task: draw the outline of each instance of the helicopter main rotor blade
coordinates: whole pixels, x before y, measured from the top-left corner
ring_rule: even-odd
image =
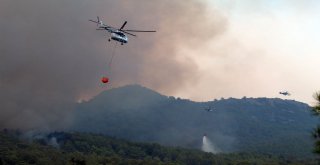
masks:
[[[125,26],[127,23],[127,22],[126,20],[119,30],[122,30]]]
[[[121,30],[123,31],[136,32],[155,32],[157,31],[145,30]]]
[[[129,33],[125,31],[120,30],[122,31],[122,32],[133,36],[137,36],[135,34]]]

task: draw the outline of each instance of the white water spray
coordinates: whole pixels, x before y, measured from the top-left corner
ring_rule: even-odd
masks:
[[[205,152],[218,153],[219,151],[211,142],[206,136],[205,134],[203,137],[202,151],[203,150]]]

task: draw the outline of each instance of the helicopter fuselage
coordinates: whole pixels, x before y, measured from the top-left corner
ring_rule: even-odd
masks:
[[[111,40],[111,39],[115,41],[122,43],[120,44],[127,43],[128,43],[128,37],[122,32],[118,30],[111,27],[100,26],[100,28],[102,28],[109,32],[111,35],[109,39],[110,42]]]
[[[281,94],[285,96],[287,96],[291,94],[287,92],[279,92],[279,94]]]
[[[111,39],[117,41],[121,43],[121,44],[126,43],[128,42],[128,38],[124,33],[117,31],[113,31],[115,32],[111,32]]]

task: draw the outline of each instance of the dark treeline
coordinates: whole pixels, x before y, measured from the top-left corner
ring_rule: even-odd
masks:
[[[121,164],[125,165],[132,164],[136,165],[141,164],[159,165],[164,164],[172,165],[181,164],[204,165],[219,164],[219,165],[228,164],[266,164],[270,165],[285,164],[316,164],[316,160],[300,160],[297,158],[292,158],[281,156],[274,156],[266,154],[248,153],[211,154],[196,150],[173,147],[164,147],[154,143],[135,143],[101,135],[85,133],[74,133],[56,132],[48,134],[40,134],[32,135],[27,137],[17,131],[11,131],[5,130],[0,133],[0,164],[44,164],[48,165],[53,164],[88,164],[92,165],[97,164]]]

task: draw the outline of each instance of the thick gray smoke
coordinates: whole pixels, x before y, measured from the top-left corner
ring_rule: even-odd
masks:
[[[112,87],[126,84],[137,83],[164,92],[176,90],[197,81],[198,72],[197,65],[188,59],[181,59],[178,52],[180,47],[196,47],[224,32],[226,20],[217,13],[212,16],[207,16],[205,4],[195,0],[158,0],[154,1],[146,0],[130,1],[122,0],[118,1],[108,0],[104,1],[94,0],[1,0],[0,7],[0,105],[0,128],[37,129],[41,128],[52,129],[59,129],[65,127],[71,120],[69,113],[73,109],[75,101],[81,97],[87,97],[93,93],[109,88],[101,85],[99,80],[102,75],[110,75]],[[107,24],[118,27],[126,20],[128,29],[135,29],[158,30],[156,34],[138,34],[137,38],[130,37],[129,44],[123,46],[119,45],[116,51],[116,56],[112,65],[112,73],[107,67],[107,63],[111,56],[113,43],[107,43],[107,33],[100,31],[95,31],[96,25],[88,21],[88,19],[95,19],[98,14]]]

